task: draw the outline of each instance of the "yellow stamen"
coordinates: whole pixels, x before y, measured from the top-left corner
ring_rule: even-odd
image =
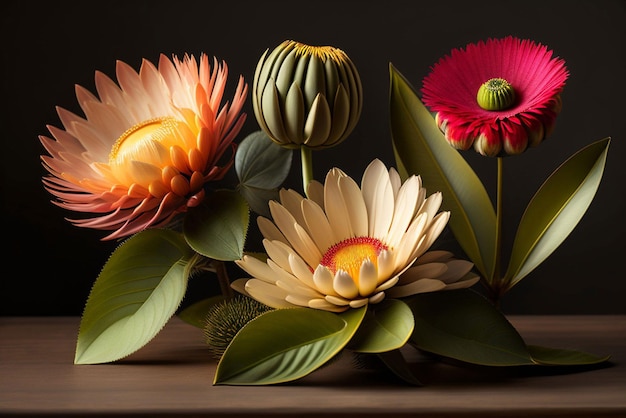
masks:
[[[365,260],[370,260],[377,269],[377,259],[381,251],[387,249],[387,246],[377,239],[372,237],[353,237],[340,242],[334,245],[326,251],[320,263],[328,268],[334,273],[340,270],[344,270],[354,279],[357,284],[359,279],[361,266]]]

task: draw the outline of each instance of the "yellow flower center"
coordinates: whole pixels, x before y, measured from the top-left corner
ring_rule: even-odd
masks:
[[[379,240],[372,237],[354,237],[342,241],[329,248],[324,255],[320,263],[335,273],[339,270],[344,270],[358,283],[360,269],[363,262],[369,259],[377,268],[377,262],[378,256],[382,250],[389,248]]]
[[[155,148],[155,143],[161,143],[167,150],[172,145],[180,142],[181,135],[177,129],[181,122],[172,117],[162,117],[145,121],[135,125],[124,132],[116,141],[112,147],[109,157],[109,164],[113,166],[119,166],[123,167],[126,163],[133,160],[154,163],[158,163],[163,158],[159,153],[159,149]]]
[[[480,107],[486,110],[491,110],[495,111],[507,109],[513,105],[516,97],[514,88],[512,86],[508,81],[502,78],[492,78],[482,84],[477,93],[477,101]]]

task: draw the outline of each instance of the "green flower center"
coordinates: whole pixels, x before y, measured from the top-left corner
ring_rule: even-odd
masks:
[[[516,99],[515,91],[511,84],[503,78],[492,78],[482,84],[477,93],[477,101],[480,107],[486,110],[496,111],[506,109],[512,106]]]

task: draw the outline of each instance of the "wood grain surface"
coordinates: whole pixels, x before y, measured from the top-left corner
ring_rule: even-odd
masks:
[[[0,317],[0,416],[108,417],[113,416],[156,417],[227,417],[300,416],[366,417],[379,416],[408,417],[626,417],[626,316],[598,316],[513,316],[509,318],[528,344],[574,349],[611,357],[610,362],[596,367],[569,369],[545,367],[499,368],[472,367],[430,361],[418,356],[411,359],[425,386],[409,386],[384,371],[357,366],[348,354],[302,379],[288,384],[261,387],[212,385],[217,362],[210,357],[203,340],[202,331],[174,317],[149,345],[129,357],[114,364],[94,365],[72,365],[79,321],[78,317]]]

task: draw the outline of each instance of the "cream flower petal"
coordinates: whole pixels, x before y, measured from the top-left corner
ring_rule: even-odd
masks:
[[[439,209],[441,205],[442,201],[442,196],[441,192],[436,192],[431,195],[427,198],[419,209],[417,213],[428,213],[428,222],[431,222],[434,217]]]
[[[330,224],[334,232],[334,236],[340,241],[355,236],[352,230],[348,213],[339,186],[339,178],[346,175],[340,169],[332,169],[326,177],[324,192],[324,205],[326,214]]]
[[[427,278],[441,277],[448,269],[447,263],[439,262],[431,262],[431,263],[415,265],[407,270],[400,276],[399,285],[405,285],[412,282],[422,279]]]
[[[393,195],[393,191],[388,171],[384,165],[380,160],[374,160],[366,169],[363,175],[362,182],[362,189],[364,198],[368,212],[369,220],[369,230],[368,235],[379,239],[383,238],[387,235],[393,217],[395,200]]]
[[[284,206],[287,211],[292,214],[297,223],[301,225],[305,225],[304,219],[302,215],[301,207],[301,203],[304,199],[299,193],[292,189],[284,189],[284,188],[279,191],[280,204]]]
[[[480,276],[473,273],[470,273],[461,279],[456,282],[450,283],[446,285],[446,290],[453,290],[463,288],[468,288],[472,286],[480,281]]]
[[[385,281],[376,288],[374,292],[377,292],[384,291],[396,285],[400,277],[396,276]]]
[[[313,274],[313,281],[317,289],[322,293],[328,295],[337,296],[334,288],[334,275],[329,269],[322,265],[318,265]]]
[[[260,215],[257,219],[257,224],[262,235],[267,239],[271,241],[280,241],[288,245],[288,241],[272,221]]]
[[[443,250],[431,250],[433,251],[428,251],[421,255],[416,263],[417,264],[424,264],[436,262],[443,262],[453,257],[453,254],[451,252]]]
[[[437,277],[438,279],[447,284],[456,281],[460,277],[464,276],[470,272],[474,265],[472,262],[465,260],[451,260],[446,263],[447,271],[443,274]]]
[[[326,295],[325,300],[334,305],[341,306],[349,306],[350,302],[350,300],[342,298],[338,296],[330,295]]]
[[[360,268],[359,279],[358,288],[359,286],[359,294],[364,297],[370,295],[374,290],[377,286],[378,282],[378,271],[376,267],[373,262],[368,259],[363,261]]]
[[[389,246],[396,247],[405,233],[414,216],[416,204],[419,193],[420,184],[418,179],[414,176],[410,176],[398,191],[396,199],[395,210],[392,223],[386,241]]]
[[[293,253],[290,247],[280,241],[271,241],[267,239],[263,239],[263,245],[269,258],[281,268],[290,273],[292,272],[291,267],[289,261],[289,255]]]
[[[315,180],[311,180],[308,185],[306,193],[308,198],[316,203],[324,210],[324,186],[319,182]]]
[[[358,288],[351,276],[347,272],[340,270],[335,273],[333,284],[333,286],[337,294],[345,298],[349,299],[353,299],[358,296],[359,292]]]
[[[351,178],[346,176],[339,178],[338,184],[347,213],[347,219],[350,225],[352,236],[360,237],[361,236],[367,236],[368,230],[368,215],[366,206],[360,189],[357,183]]]
[[[290,308],[294,307],[294,305],[286,301],[288,294],[283,290],[274,285],[271,285],[263,281],[251,279],[245,283],[245,289],[251,297],[260,302],[275,309]]]
[[[313,289],[317,289],[317,287],[313,280],[313,275],[309,267],[300,257],[293,253],[289,254],[289,263],[292,272],[302,283],[308,287]]]
[[[268,264],[263,262],[255,257],[244,255],[241,260],[236,260],[235,263],[241,268],[249,274],[254,277],[265,282],[274,284],[276,280],[276,276],[273,271]]]
[[[392,167],[392,168],[389,169],[389,176],[392,188],[394,195],[394,200],[398,201],[397,200],[398,192],[402,185],[402,181],[400,176],[396,169]],[[421,186],[421,181],[420,183],[420,188]]]
[[[417,258],[413,255],[417,245],[418,245],[420,239],[423,235],[425,230],[427,230],[427,221],[428,213],[422,213],[415,218],[411,223],[405,234],[402,238],[397,248],[395,256],[398,261],[396,264],[403,265],[407,260]]]
[[[274,201],[270,201],[269,204],[272,216],[276,225],[287,239],[292,247],[311,265],[317,265],[321,256],[313,241],[304,230],[304,229],[297,224],[294,217],[281,205]]]
[[[432,292],[444,289],[447,286],[442,282],[435,279],[424,278],[405,285],[397,285],[386,291],[388,297],[395,298],[399,298],[406,297],[420,293]]]
[[[323,210],[318,204],[311,200],[304,200],[302,206],[302,210],[305,220],[306,225],[311,237],[319,249],[323,252],[340,240],[336,238]]]
[[[413,253],[413,257],[418,257],[426,251],[434,242],[439,236],[447,224],[450,217],[450,212],[440,212],[434,219],[423,238],[422,242],[417,246],[415,252]]]
[[[369,301],[369,299],[367,298],[362,298],[364,299],[359,299],[351,300],[349,304],[350,307],[355,309],[366,305]]]
[[[343,306],[331,303],[326,300],[322,299],[313,299],[309,301],[308,305],[310,308],[324,310],[334,312],[343,312],[347,309],[347,305]]]
[[[384,278],[390,277],[394,272],[396,268],[395,255],[395,251],[391,250],[382,250],[379,255],[377,263],[378,267],[378,276]]]
[[[369,303],[374,304],[380,303],[385,297],[386,292],[379,292],[369,297]]]

